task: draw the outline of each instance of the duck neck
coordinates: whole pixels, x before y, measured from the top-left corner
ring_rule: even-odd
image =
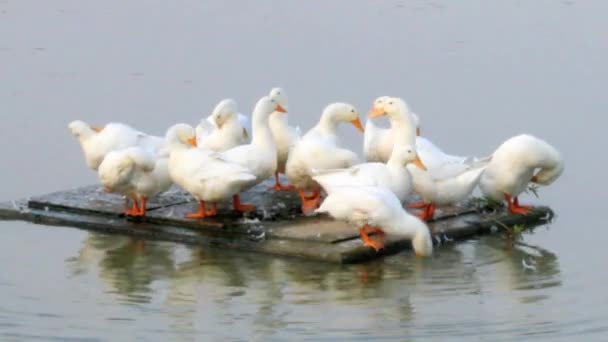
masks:
[[[328,135],[335,135],[337,130],[338,122],[331,114],[332,113],[323,113],[319,122],[316,127],[321,133]]]
[[[270,115],[269,120],[269,125],[272,127],[276,127],[278,128],[283,127],[287,127],[288,125],[288,119],[286,114],[284,113],[277,112],[275,111]]]
[[[389,169],[400,169],[404,168],[404,167],[395,148],[393,146],[393,150],[388,161],[387,160],[386,164]]]
[[[401,145],[415,145],[416,135],[416,127],[410,114],[406,112],[401,115],[397,117],[391,117],[391,128],[393,132],[393,136],[395,137],[395,142]]]
[[[253,132],[251,144],[269,147],[274,146],[274,142],[271,130],[270,129],[268,121],[269,117],[261,117],[258,115],[254,115],[252,122],[252,128]]]

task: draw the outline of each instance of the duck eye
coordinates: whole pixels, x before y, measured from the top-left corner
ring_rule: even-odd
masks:
[[[390,103],[389,101],[389,105],[392,105],[393,104],[392,100]]]
[[[350,110],[352,111],[350,112],[355,113],[355,110],[353,109]]]

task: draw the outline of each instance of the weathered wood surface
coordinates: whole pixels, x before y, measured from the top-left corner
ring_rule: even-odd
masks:
[[[147,218],[130,218],[120,214],[127,204],[121,196],[104,193],[99,186],[91,186],[35,197],[28,200],[14,201],[0,204],[0,220],[23,220],[51,226],[68,226],[107,233],[123,234],[141,238],[236,249],[340,263],[360,262],[411,248],[410,241],[401,238],[387,237],[385,250],[378,254],[371,248],[362,245],[356,228],[324,216],[303,217],[299,212],[299,202],[295,193],[266,191],[271,183],[267,182],[259,185],[242,196],[243,202],[251,202],[257,206],[256,212],[238,216],[230,208],[230,203],[220,204],[218,217],[201,220],[186,219],[183,215],[197,210],[197,204],[188,195],[177,189],[173,189],[157,199],[149,202]],[[527,229],[546,222],[552,218],[551,209],[538,206],[529,216],[511,215],[501,210],[490,213],[472,209],[454,207],[439,212],[437,219],[428,224],[436,242],[466,239],[477,235],[491,233],[516,224],[525,224]]]

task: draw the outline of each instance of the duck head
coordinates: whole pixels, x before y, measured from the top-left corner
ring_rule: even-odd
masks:
[[[288,100],[286,91],[283,88],[277,87],[270,90],[269,97],[277,102],[281,107],[287,111],[288,109]]]
[[[183,145],[196,147],[196,134],[195,129],[190,125],[182,123],[173,126],[169,128],[166,134],[166,139],[169,145]]]
[[[352,105],[347,103],[333,103],[326,107],[323,113],[323,117],[329,117],[331,121],[336,122],[348,122],[354,125],[359,131],[363,132],[364,129],[359,118],[359,113],[356,108]]]
[[[212,113],[213,120],[218,128],[221,129],[224,124],[233,120],[238,120],[238,108],[235,100],[231,99],[224,99],[216,105]]]

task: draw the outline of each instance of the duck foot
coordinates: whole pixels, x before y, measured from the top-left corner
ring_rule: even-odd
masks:
[[[130,209],[124,211],[124,214],[128,216],[137,217],[141,217],[145,216],[146,213],[147,197],[143,197],[141,201],[141,207],[139,204],[137,200],[138,199],[133,199],[133,207]]]
[[[430,220],[434,218],[435,211],[436,209],[436,205],[432,203],[424,203],[424,205],[420,206],[420,209],[424,209],[422,211],[415,215],[418,217],[422,220],[426,221]],[[415,204],[418,205],[419,203]]]
[[[377,252],[383,249],[385,244],[384,239],[385,234],[380,228],[376,227],[368,226],[367,225],[359,228],[360,235],[364,245],[372,247]],[[371,233],[376,233],[381,236],[381,240],[372,240],[368,234],[368,230]]]
[[[508,207],[509,212],[514,214],[527,215],[531,212],[532,208],[532,206],[520,205],[517,197],[513,197],[510,195],[505,193],[505,200],[507,201]]]
[[[217,204],[215,203],[212,204],[212,209],[208,210],[206,209],[206,205],[205,201],[199,201],[199,210],[196,212],[185,215],[186,218],[194,219],[198,219],[217,215]]]
[[[251,212],[256,210],[255,206],[251,204],[245,204],[240,202],[240,197],[237,193],[233,197],[233,209],[238,212],[244,213],[245,212]]]
[[[291,185],[282,185],[279,178],[279,173],[277,172],[275,172],[275,184],[274,186],[269,188],[269,190],[280,191],[290,191],[295,190],[295,186]]]
[[[302,202],[301,208],[303,215],[308,215],[314,211],[319,207],[321,200],[321,195],[318,189],[314,190],[312,194],[306,194],[302,189],[298,189],[298,194]]]

